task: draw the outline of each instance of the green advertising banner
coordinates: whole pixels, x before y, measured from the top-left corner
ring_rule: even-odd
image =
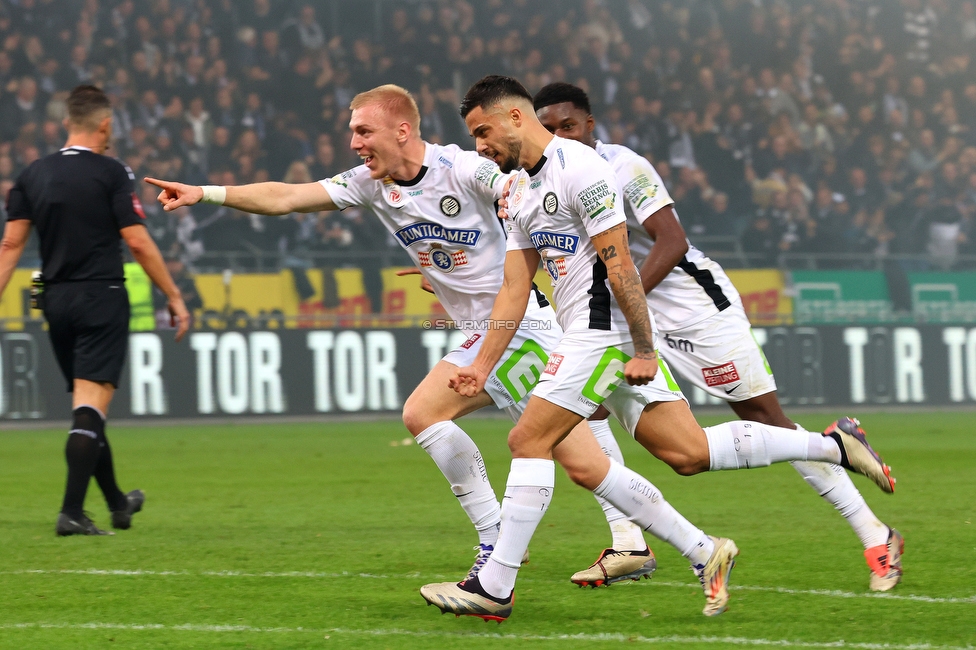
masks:
[[[883,272],[863,271],[793,271],[791,274],[795,324],[809,324],[890,323],[896,320],[889,297],[887,282]]]
[[[920,323],[976,323],[976,272],[918,272],[908,274],[911,290],[914,320]]]

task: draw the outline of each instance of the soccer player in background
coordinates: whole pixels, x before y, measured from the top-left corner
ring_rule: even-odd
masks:
[[[628,251],[626,221],[613,168],[590,147],[551,135],[536,117],[531,96],[517,80],[491,74],[470,87],[460,108],[480,154],[493,159],[503,173],[521,168],[512,185],[507,208],[508,249],[502,286],[492,308],[492,321],[520,321],[525,311],[524,299],[540,262],[552,279],[558,319],[564,333],[508,440],[513,459],[501,512],[501,533],[492,555],[477,576],[459,583],[425,584],[420,595],[443,611],[501,621],[510,616],[520,560],[551,500],[554,484],[553,447],[602,404],[654,455],[687,457],[690,469],[738,469],[797,459],[837,462],[870,476],[881,486],[890,488],[887,468],[850,420],[841,420],[823,435],[772,427],[755,422],[732,422],[702,430],[654,349],[652,320],[640,278]],[[706,593],[705,615],[722,614],[728,604],[728,578],[739,550],[732,540],[708,536],[681,516],[649,481],[601,453],[590,458],[592,480],[582,484],[688,558]],[[458,369],[451,385],[462,395],[477,396],[512,338],[512,330],[490,329],[472,365]]]
[[[65,451],[68,473],[62,508],[56,523],[56,535],[112,535],[96,526],[83,510],[88,486],[93,475],[108,504],[113,528],[129,529],[133,514],[141,510],[145,496],[140,489],[124,494],[117,485],[111,449],[105,433],[107,412],[120,378],[128,343],[129,303],[125,286],[120,242],[124,239],[136,260],[167,298],[167,307],[178,328],[175,337],[180,341],[187,331],[191,319],[182,298],[144,224],[145,217],[134,193],[132,172],[119,161],[104,155],[112,135],[112,112],[108,97],[98,87],[77,86],[66,100],[68,138],[64,148],[33,163],[21,173],[10,192],[7,204],[8,218],[0,251],[0,296],[6,287],[27,242],[31,226],[36,226],[40,242],[43,283],[43,310],[57,361],[73,395],[73,416]]]
[[[602,143],[594,138],[595,123],[586,91],[568,83],[552,83],[541,89],[534,98],[534,108],[544,127],[559,137],[575,140],[595,149],[613,168],[622,191],[632,257],[640,269],[643,290],[666,343],[659,350],[672,368],[694,385],[727,402],[740,418],[787,429],[803,429],[784,414],[777,397],[774,376],[753,334],[740,297],[722,267],[688,242],[664,183],[650,162],[624,146]],[[875,591],[888,591],[901,581],[903,537],[876,517],[843,468],[835,464],[809,461],[791,462],[806,482],[845,517],[863,544],[870,571],[870,588]],[[614,524],[613,547],[605,550],[595,564],[571,577],[578,584],[612,583],[635,576],[646,560],[646,545],[639,527],[627,521]],[[605,452],[622,464],[622,454],[606,419],[608,412],[602,407],[589,423]]]

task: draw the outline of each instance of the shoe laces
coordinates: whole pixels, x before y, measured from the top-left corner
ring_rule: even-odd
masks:
[[[696,565],[692,564],[690,568],[698,579],[703,589],[706,590],[707,588],[705,576],[705,565]]]
[[[488,545],[480,544],[472,549],[477,551],[475,561],[464,580],[465,581],[474,579],[487,562],[493,550],[493,545]]]

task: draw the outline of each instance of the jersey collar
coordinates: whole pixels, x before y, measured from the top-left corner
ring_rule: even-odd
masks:
[[[560,146],[562,139],[555,135],[550,141],[545,148],[542,155],[537,163],[532,168],[524,170],[532,178],[542,171],[546,164],[552,157],[554,153]],[[561,162],[563,154],[560,150],[559,155]]]
[[[429,169],[429,159],[432,157],[433,149],[430,144],[425,142],[425,147],[424,162],[417,175],[412,179],[401,181],[394,179],[397,184],[402,187],[411,187],[417,185],[425,176]]]
[[[542,169],[548,160],[547,156],[544,153],[540,158],[536,165],[531,168],[526,170],[526,173],[531,177],[537,175]]]
[[[93,152],[91,148],[79,145],[73,145],[69,147],[64,147],[59,150],[63,152],[67,150],[75,150]]]

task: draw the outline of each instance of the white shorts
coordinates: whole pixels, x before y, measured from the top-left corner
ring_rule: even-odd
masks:
[[[498,408],[507,412],[513,421],[517,421],[526,406],[531,392],[538,382],[549,360],[549,351],[555,348],[563,334],[551,306],[527,310],[521,325],[499,361],[492,370],[484,388]],[[469,366],[473,363],[485,339],[486,331],[474,334],[458,347],[443,357],[444,361],[459,367]]]
[[[749,320],[739,302],[687,329],[665,332],[659,341],[660,351],[679,375],[708,393],[725,401],[734,402],[744,401],[777,390],[772,371],[761,348],[754,338]]]
[[[605,405],[619,422],[632,434],[644,409],[648,404],[685,399],[663,358],[659,358],[659,371],[651,383],[641,386],[630,386],[624,380],[623,370],[625,363],[633,356],[634,348],[629,333],[580,330],[565,334],[549,355],[549,361],[533,394],[538,397],[586,418],[592,415],[601,404]]]

